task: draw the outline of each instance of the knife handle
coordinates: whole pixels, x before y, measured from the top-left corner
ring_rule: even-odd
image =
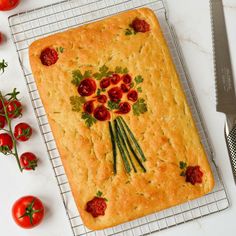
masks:
[[[236,183],[236,124],[235,124],[230,131],[225,133],[227,144],[228,151],[231,164],[233,175],[235,183]]]

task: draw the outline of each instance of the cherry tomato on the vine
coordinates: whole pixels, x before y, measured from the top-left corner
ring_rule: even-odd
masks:
[[[26,123],[20,123],[16,125],[14,131],[14,136],[18,141],[22,141],[23,142],[29,140],[30,136],[31,138],[32,132],[32,128]]]
[[[2,42],[3,42],[4,38],[2,33],[0,31],[0,46]]]
[[[7,113],[9,118],[16,118],[22,115],[22,104],[17,100],[12,100],[10,101],[6,101],[5,104]]]
[[[0,114],[0,129],[4,128],[6,124],[6,120],[5,116],[4,116]]]
[[[44,208],[43,204],[39,198],[32,196],[24,196],[16,201],[13,206],[12,209],[12,214],[13,218],[17,225],[18,225],[23,228],[29,229],[34,227],[40,224],[42,221],[44,217]]]
[[[11,150],[12,150],[13,146],[13,141],[11,136],[7,133],[1,133],[0,136],[0,150],[3,152],[7,152]]]
[[[14,9],[18,4],[19,4],[20,0],[0,0],[0,11],[6,11]]]
[[[20,159],[21,167],[25,170],[35,170],[35,169],[37,166],[37,158],[33,153],[29,152],[27,152],[23,153],[20,157]]]

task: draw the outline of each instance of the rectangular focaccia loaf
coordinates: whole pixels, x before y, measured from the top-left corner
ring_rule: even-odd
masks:
[[[76,28],[35,41],[29,48],[29,56],[33,73],[69,181],[74,198],[84,223],[89,229],[101,229],[113,226],[187,201],[201,196],[211,191],[214,185],[214,179],[184,94],[169,51],[156,16],[150,9],[144,8],[130,11],[96,22]]]

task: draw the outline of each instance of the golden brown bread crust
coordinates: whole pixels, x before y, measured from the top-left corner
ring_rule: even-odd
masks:
[[[46,38],[35,41],[30,47],[29,53],[31,66],[61,157],[73,194],[76,203],[84,223],[90,229],[101,229],[112,226],[170,207],[201,196],[211,191],[214,185],[214,180],[183,92],[168,49],[160,28],[157,18],[151,10],[144,8],[123,13],[104,20],[50,36]],[[140,143],[147,158],[145,165],[148,173],[137,172],[126,175],[120,157],[118,157],[118,174],[114,176],[112,166],[113,158],[108,126],[108,122],[98,122],[89,129],[81,118],[81,113],[73,112],[71,108],[69,97],[78,94],[76,89],[71,83],[71,72],[79,67],[83,70],[90,69],[96,71],[104,64],[113,69],[117,66],[127,67],[132,75],[142,74],[144,81],[142,85],[143,92],[149,111],[140,116],[134,116],[132,112],[123,116]],[[199,165],[204,174],[203,183],[194,185],[185,182],[185,178],[180,175],[179,161],[187,162],[191,166]],[[105,215],[95,218],[85,210],[86,203],[93,198],[98,190],[102,191],[104,196],[108,199]],[[39,57],[42,50],[48,47],[64,47],[64,52],[59,55],[59,59],[56,64],[48,67],[42,65]],[[150,32],[127,36],[123,33],[135,17],[145,19],[150,25]]]

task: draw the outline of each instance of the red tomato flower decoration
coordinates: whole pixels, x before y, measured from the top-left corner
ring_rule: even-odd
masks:
[[[102,121],[109,120],[110,118],[110,114],[107,108],[103,105],[99,106],[94,110],[94,116],[97,120]]]
[[[128,92],[127,96],[128,100],[133,101],[131,102],[136,102],[138,98],[138,92],[136,90],[132,90]]]
[[[96,84],[94,80],[90,78],[89,78],[82,80],[79,85],[78,88],[78,93],[82,96],[89,96],[95,93],[96,89]]]
[[[40,58],[42,64],[46,66],[50,66],[56,63],[58,59],[58,55],[57,51],[53,48],[48,48],[44,49],[41,53]]]
[[[110,100],[114,102],[118,102],[122,97],[122,90],[118,87],[115,87],[111,88],[108,92],[108,93]]]
[[[94,101],[88,101],[84,103],[83,108],[84,112],[86,112],[90,114],[93,113],[94,107]]]
[[[106,200],[104,198],[98,197],[94,197],[91,201],[87,202],[86,209],[86,211],[90,213],[91,215],[92,213],[92,216],[96,218],[96,217],[105,215],[105,211],[107,207]]]

